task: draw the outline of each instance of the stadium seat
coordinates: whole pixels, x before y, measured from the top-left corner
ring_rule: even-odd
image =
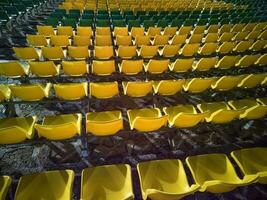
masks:
[[[13,96],[25,101],[38,101],[48,97],[50,92],[51,87],[51,83],[46,83],[48,84],[32,84],[14,85],[9,85],[10,90],[11,88],[12,96]]]
[[[142,97],[147,95],[152,92],[153,82],[154,81],[133,81],[131,82],[122,82],[122,83],[124,94],[125,95],[132,97]]]
[[[137,54],[137,47],[135,46],[120,46],[118,47],[117,56],[123,59],[130,59],[136,56]]]
[[[216,52],[216,48],[217,50],[218,44],[216,43],[206,43],[201,47],[200,48],[198,51],[198,54],[206,56],[209,55],[217,53]]]
[[[170,95],[174,95],[182,90],[182,85],[183,85],[185,81],[184,79],[181,79],[177,80],[168,80],[154,81],[153,86],[154,93],[157,94],[166,96]]]
[[[121,46],[119,45],[124,46],[128,46],[132,45],[132,37],[130,36],[125,36],[120,35],[116,36],[115,44],[118,46]]]
[[[87,73],[88,73],[88,67],[85,61],[62,61],[62,65],[64,73],[71,76],[81,76]]]
[[[264,55],[261,55],[255,63],[255,65],[263,66],[267,65],[267,54],[262,54]]]
[[[138,45],[136,46],[141,47],[143,45],[150,45],[151,41],[150,40],[150,36],[144,35],[136,35],[135,38],[135,45]]]
[[[81,176],[81,199],[93,200],[97,198],[109,200],[118,199],[133,199],[134,197],[132,182],[131,177],[131,169],[130,165],[126,164],[118,164],[116,165],[106,165],[88,168],[84,169]],[[98,189],[101,188],[101,190]]]
[[[251,46],[253,43],[253,41],[240,41],[233,50],[233,52],[244,53],[242,52],[248,51]]]
[[[232,52],[235,47],[237,43],[238,42],[223,42],[218,48],[216,51],[218,54],[227,54]]]
[[[242,78],[242,76],[223,76],[221,77],[216,80],[211,84],[211,88],[217,90],[222,91],[226,91],[230,90],[234,88],[238,85]]]
[[[210,88],[212,83],[214,80],[214,78],[195,78],[191,79],[187,79],[184,85],[183,86],[184,91],[192,93],[199,93],[204,91]]]
[[[50,45],[53,46],[66,47],[70,45],[69,37],[66,35],[52,35],[50,38]]]
[[[77,34],[76,32],[77,36],[86,36],[91,37],[93,34],[92,28],[90,27],[82,27],[78,26],[77,29]]]
[[[188,41],[188,45],[189,44],[201,43],[201,42],[204,35],[203,33],[201,34],[193,34],[189,37]]]
[[[109,75],[113,73],[114,71],[115,73],[115,64],[114,60],[100,61],[94,60],[92,64],[92,73],[96,74],[97,75]]]
[[[208,43],[216,43],[217,42],[219,38],[219,34],[217,33],[208,33],[205,37],[204,39],[203,37],[203,42]]]
[[[128,36],[129,35],[128,32],[128,28],[126,27],[115,27],[114,30],[114,34],[115,38],[117,36]]]
[[[116,82],[103,82],[95,83],[91,82],[90,85],[90,95],[95,97],[99,99],[104,99],[111,98],[119,94],[119,90],[118,83]]]
[[[110,35],[96,35],[95,38],[95,45],[98,46],[111,46],[112,44],[112,39]]]
[[[48,171],[37,173],[30,175],[25,175],[20,178],[16,192],[15,197],[16,200],[33,199],[52,199],[54,198],[60,200],[72,200],[72,190],[74,178],[74,171],[70,170],[59,170],[57,171]]]
[[[79,47],[73,46],[69,46],[68,49],[68,56],[73,59],[77,60],[81,60],[89,58],[90,54],[89,56],[89,51],[87,46],[77,46]]]
[[[158,52],[158,46],[152,46],[142,45],[140,50],[139,52],[139,56],[141,56],[143,58],[152,58],[156,56],[157,56]]]
[[[243,88],[252,88],[256,87],[262,83],[267,76],[267,74],[266,73],[262,73],[260,74],[254,74],[244,75],[243,78],[238,85],[238,87]]]
[[[154,38],[154,40],[152,42],[153,45],[163,46],[168,44],[169,36],[163,35],[156,35]]]
[[[73,46],[85,46],[89,47],[88,46],[92,45],[91,42],[90,36],[81,36],[77,35],[73,37]]]
[[[229,106],[224,102],[215,102],[211,103],[202,103],[197,105],[198,109],[203,113],[210,111],[209,112],[209,116],[208,116],[205,118],[206,122],[210,122],[220,124],[224,123],[228,123],[235,119],[239,117],[239,115],[245,110],[243,109],[235,110],[231,110]]]
[[[179,55],[191,57],[195,55],[197,52],[200,46],[200,44],[198,43],[194,44],[185,44],[182,48],[179,53],[181,54]]]
[[[264,147],[257,147],[253,148],[243,149],[232,151],[231,154],[232,158],[233,158],[241,170],[244,176],[244,177],[249,176],[258,176],[258,178],[257,182],[261,183],[262,184],[267,184],[267,178],[266,174],[267,168],[266,169],[267,163],[266,157],[267,149]]]
[[[62,115],[59,115],[45,116],[41,124],[36,123],[34,126],[38,133],[39,137],[44,137],[49,140],[59,140],[68,139],[81,134],[81,125],[82,115],[80,114],[66,114]]]
[[[23,65],[19,62],[15,61],[11,61],[9,62],[0,62],[0,75],[3,76],[9,77],[11,78],[22,77],[29,74],[29,69],[28,65]]]
[[[58,26],[57,29],[57,35],[66,35],[70,37],[74,36],[73,35],[73,28],[70,26]]]
[[[175,35],[177,31],[177,27],[165,27],[163,33],[163,35],[169,35],[169,37],[171,37]]]
[[[128,117],[131,130],[135,129],[140,132],[154,131],[157,130],[166,125],[168,116],[166,115],[162,115],[160,110],[157,108],[143,108],[145,109],[141,109],[127,110],[127,115]]]
[[[46,37],[50,37],[51,35],[55,35],[55,32],[52,26],[37,26],[37,30],[39,35],[44,35]]]
[[[265,105],[260,105],[256,100],[248,99],[243,99],[239,100],[232,100],[227,103],[232,107],[230,108],[232,108],[236,110],[244,109],[245,108],[244,112],[240,114],[239,118],[254,119],[263,118],[267,113],[267,106]]]
[[[195,184],[189,185],[185,171],[182,162],[179,160],[155,160],[151,161],[142,162],[137,164],[137,169],[139,177],[142,195],[143,200],[150,199],[162,199],[166,200],[181,199],[186,196],[194,193],[199,189],[199,185]],[[152,174],[158,174],[155,176]]]
[[[215,68],[222,69],[228,69],[235,66],[235,63],[239,61],[238,60],[241,58],[238,56],[225,56],[223,57],[219,60],[215,66]]]
[[[175,62],[170,65],[170,71],[172,71],[178,73],[182,72],[186,72],[190,69],[191,69],[192,66],[194,62],[194,59],[193,58],[183,59],[179,59],[179,58],[175,60]]]
[[[65,56],[62,48],[60,47],[42,47],[42,54],[45,59],[52,60],[60,60],[64,58]]]
[[[11,95],[11,91],[9,87],[7,86],[9,85],[0,84],[0,101],[5,101],[10,99]]]
[[[29,61],[29,65],[30,67],[31,73],[38,76],[43,77],[57,76],[59,73],[60,69],[60,65],[55,65],[53,61],[35,62],[37,61]]]
[[[32,139],[34,136],[34,123],[35,123],[37,119],[36,115],[31,117],[20,117],[8,118],[4,118],[0,119],[0,144],[9,144],[20,143],[26,140],[27,139]],[[1,189],[0,191],[0,197],[1,195]]]
[[[252,183],[257,180],[257,176],[246,176],[242,179],[239,178],[233,166],[228,157],[224,154],[203,154],[205,155],[190,156],[186,158],[186,162],[191,172],[196,183],[202,187],[198,190],[201,192],[207,191],[213,193],[222,193],[231,191],[238,187],[247,185]]]
[[[123,122],[122,115],[121,111],[105,111],[103,112],[90,112],[86,114],[86,129],[87,133],[91,133],[98,136],[102,136],[113,135],[117,133],[119,131],[123,129]]]
[[[192,66],[192,70],[204,71],[208,71],[209,69],[214,68],[217,62],[218,62],[218,58],[216,57],[211,57],[207,58],[202,58],[196,62],[194,62]]]
[[[257,40],[251,45],[252,46],[248,49],[255,52],[260,51],[266,49],[267,45],[267,40]]]
[[[34,47],[38,47],[47,46],[48,44],[46,39],[44,35],[29,35],[28,33],[27,37],[27,41],[30,46]]]
[[[145,65],[144,66],[145,72],[148,72],[152,74],[159,74],[163,73],[168,70],[168,65],[169,67],[170,60],[166,59],[162,60],[158,60],[150,59],[148,63]]]
[[[17,58],[21,60],[38,60],[39,58],[39,56],[35,48],[33,47],[13,47],[13,49]]]
[[[186,40],[188,35],[186,34],[182,35],[174,35],[172,39],[171,38],[171,43],[172,45],[185,44]]]
[[[111,46],[95,46],[94,49],[94,55],[97,59],[101,59],[104,60],[109,59],[114,56],[113,49],[113,47]]]
[[[170,127],[174,127],[173,126],[180,128],[186,128],[195,126],[199,123],[203,121],[204,121],[204,119],[208,114],[208,112],[202,113],[198,113],[196,109],[195,109],[193,105],[179,105],[175,106],[169,107],[164,107],[163,110],[166,115],[168,115],[168,123]]]
[[[130,33],[131,36],[133,37],[140,36],[144,36],[145,32],[144,28],[140,27],[132,27]]]
[[[111,35],[111,31],[109,27],[96,27],[96,29],[95,34],[98,35]]]
[[[158,36],[161,35],[161,28],[159,27],[149,27],[147,33],[148,36],[153,37],[157,36],[158,34]]]
[[[253,65],[254,65],[254,64],[260,56],[261,55],[258,54],[254,55],[245,55],[240,58],[238,62],[236,62],[235,66],[237,67],[244,68],[249,67]]]
[[[133,75],[137,74],[141,72],[143,68],[143,60],[122,60],[121,64],[118,65],[120,66],[118,66],[121,73],[128,75]]]
[[[55,93],[56,97],[61,98],[59,99],[70,100],[74,100],[81,99],[88,95],[87,91],[89,90],[87,89],[88,85],[87,82],[82,82],[80,83],[58,83],[53,85],[53,86]]]
[[[12,181],[11,177],[7,176],[0,176],[0,183],[1,187],[0,192],[0,199],[6,199],[6,198],[8,191],[8,190],[10,186]]]

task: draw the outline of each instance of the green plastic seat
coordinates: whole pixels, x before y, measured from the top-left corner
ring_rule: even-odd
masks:
[[[165,20],[158,20],[157,24],[157,28],[158,27],[164,28],[168,26],[168,22]]]
[[[92,28],[93,24],[93,20],[89,19],[81,19],[79,23],[79,27],[80,26],[86,27],[91,26]]]
[[[143,22],[144,25],[143,25],[145,29],[148,29],[150,27],[154,27],[155,26],[155,22],[152,20],[144,20],[144,24]]]
[[[49,16],[49,18],[45,20],[45,25],[49,25],[54,27],[55,28],[58,26],[59,20],[58,18],[50,18]]]
[[[128,23],[128,28],[130,31],[132,27],[140,27],[141,26],[139,21],[137,20],[129,20]]]
[[[112,25],[113,23],[113,27],[125,27],[126,26],[126,22],[123,20],[113,20]]]
[[[62,21],[62,25],[65,26],[71,26],[72,28],[76,28],[76,24],[77,20],[73,18],[64,18]]]
[[[101,27],[109,27],[110,25],[109,20],[97,20],[96,22],[96,26]]]

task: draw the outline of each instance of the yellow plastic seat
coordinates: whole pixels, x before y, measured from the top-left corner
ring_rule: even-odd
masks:
[[[214,33],[208,33],[204,39],[203,37],[203,42],[208,43],[216,43],[217,42],[219,38],[219,34],[216,32]]]
[[[188,42],[188,44],[200,43],[201,42],[204,35],[203,33],[199,34],[193,34],[189,37]]]
[[[154,38],[154,39],[152,43],[153,45],[157,45],[162,46],[167,45],[169,40],[169,36],[163,35],[156,35]]]
[[[144,35],[137,35],[135,38],[135,45],[137,45],[139,47],[143,45],[150,45],[151,41],[150,40],[150,36]]]
[[[219,31],[220,25],[218,24],[213,24],[215,25],[210,25],[207,29],[207,33],[218,33]]]
[[[234,25],[233,26],[231,30],[231,32],[241,32],[245,26],[247,24],[242,23],[242,24],[239,23]]]
[[[228,102],[228,103],[231,107],[232,108],[236,110],[245,109],[243,113],[240,114],[239,118],[254,119],[263,118],[267,113],[267,105],[260,105],[256,100],[252,99],[243,99],[239,100],[233,100]]]
[[[257,24],[258,23],[249,23],[247,24],[246,24],[242,31],[253,31],[253,30]]]
[[[181,26],[179,30],[178,29],[178,34],[181,35],[190,34],[191,31],[193,27],[191,26]]]
[[[169,35],[171,37],[175,35],[177,30],[177,27],[165,27],[164,32],[163,30],[163,35]]]
[[[216,51],[217,53],[222,54],[227,54],[231,52],[232,52],[235,47],[237,43],[235,42],[223,42],[218,48]]]
[[[73,37],[73,45],[76,46],[87,46],[87,47],[91,45],[91,41],[90,36],[81,36],[77,35]]]
[[[64,73],[71,76],[81,76],[87,73],[88,73],[88,67],[85,61],[62,61],[62,65]]]
[[[118,164],[116,165],[108,165],[100,166],[89,168],[87,168],[82,171],[81,182],[81,199],[85,200],[106,199],[104,200],[125,199],[134,199],[134,195],[132,186],[131,173],[131,169],[130,165],[126,164]]]
[[[236,33],[234,37],[231,39],[234,41],[239,41],[237,42],[245,40],[249,33],[250,32],[239,32],[237,33]]]
[[[7,176],[0,176],[0,199],[1,199],[5,200],[10,186],[12,181],[11,177]]]
[[[168,70],[168,68],[170,61],[169,59],[162,60],[158,60],[150,59],[148,63],[146,64],[148,65],[144,65],[144,68],[146,72],[148,72],[152,74],[159,74],[163,73]]]
[[[192,65],[192,70],[204,71],[208,71],[209,69],[214,68],[217,62],[218,62],[218,58],[216,57],[211,57],[209,58],[202,58],[196,62]]]
[[[9,87],[7,86],[9,85],[6,85],[0,84],[0,101],[2,101],[9,100],[11,96],[11,91]]]
[[[42,47],[42,53],[43,57],[49,60],[59,60],[64,58],[65,56],[63,51],[61,47]]]
[[[249,176],[253,175],[258,177],[257,183],[258,182],[262,184],[267,184],[267,160],[266,158],[267,148],[263,147],[255,147],[253,148],[243,149],[232,151],[231,154],[232,157],[235,161],[241,170],[244,176]]]
[[[106,111],[102,112],[90,112],[86,114],[86,129],[87,133],[91,133],[98,136],[102,136],[113,135],[117,133],[119,131],[123,129],[123,120],[121,111]]]
[[[124,94],[125,95],[132,97],[142,97],[147,95],[152,92],[153,82],[154,81],[133,81],[131,82],[122,82],[122,83]]]
[[[20,117],[8,118],[4,118],[0,119],[0,144],[9,144],[20,143],[26,140],[27,139],[32,139],[34,136],[34,125],[37,119],[36,116],[32,116],[34,117]]]
[[[39,58],[39,56],[35,48],[33,47],[13,47],[13,51],[14,51],[17,58],[21,60],[38,60]]]
[[[54,84],[53,86],[55,91],[55,95],[59,98],[66,100],[75,100],[80,99],[88,95],[87,90],[88,85],[87,82],[83,82],[79,83],[62,83]]]
[[[205,155],[190,156],[186,158],[186,162],[191,172],[196,183],[202,187],[198,190],[201,192],[207,191],[213,193],[220,193],[229,192],[233,190],[238,187],[247,185],[252,183],[257,180],[257,176],[246,176],[242,179],[239,178],[233,166],[228,157],[224,154],[203,154]]]
[[[59,170],[57,171],[47,171],[34,174],[30,175],[25,175],[20,178],[16,192],[15,196],[15,200],[36,199],[47,199],[68,200],[72,200],[72,190],[74,178],[74,171],[70,170]]]
[[[197,25],[196,27],[195,25],[194,31],[193,29],[192,34],[201,34],[205,32],[206,26],[204,25],[200,25],[202,26]]]
[[[233,25],[231,24],[225,24],[221,26],[219,30],[219,33],[222,34],[225,32],[230,32],[232,28]]]
[[[261,74],[253,74],[245,75],[238,85],[238,87],[243,88],[253,88],[261,84],[267,76],[266,72]]]
[[[37,30],[39,35],[44,35],[46,37],[50,37],[51,35],[55,35],[55,33],[52,26],[41,26],[37,25]]]
[[[180,51],[180,55],[185,56],[194,56],[197,52],[200,46],[200,44],[198,43],[194,43],[196,44],[185,44]]]
[[[74,36],[73,35],[73,28],[70,26],[58,26],[57,29],[57,35],[66,35],[70,37]]]
[[[29,101],[38,101],[43,99],[44,98],[48,98],[50,91],[51,87],[51,83],[48,83],[44,85],[40,84],[19,85],[9,85],[10,90],[11,88],[12,96],[15,97],[16,97],[22,100]]]
[[[110,27],[96,27],[96,35],[111,35]]]
[[[206,43],[198,50],[198,54],[203,55],[210,55],[216,53],[216,49],[218,48],[218,44],[216,43]]]
[[[128,36],[128,28],[126,27],[115,27],[114,30],[114,34],[115,38],[117,36]]]
[[[123,59],[129,59],[136,56],[137,54],[137,47],[135,46],[119,46],[118,51],[117,50],[118,57],[122,58]]]
[[[114,53],[113,55],[113,47],[111,46],[95,46],[94,49],[94,56],[99,59],[111,59],[109,58],[113,57]]]
[[[211,84],[211,88],[217,90],[222,91],[226,91],[230,90],[234,88],[238,85],[242,78],[242,76],[223,76],[218,79],[219,80],[213,80],[215,81]]]
[[[161,27],[149,27],[147,32],[147,36],[148,35],[152,37],[154,37],[158,35],[161,35]]]
[[[120,35],[116,36],[116,45],[121,46],[119,45],[124,46],[131,46],[132,44],[132,37],[128,35],[129,36],[125,36]]]
[[[111,46],[112,44],[112,40],[110,35],[96,35],[95,38],[95,45],[98,46]]]
[[[133,75],[137,74],[141,72],[143,68],[143,60],[122,60],[122,62],[123,63],[119,64],[119,69],[121,73],[128,75]]]
[[[28,65],[23,65],[19,62],[15,61],[11,61],[9,62],[0,62],[0,75],[2,76],[11,77],[9,78],[21,77],[29,74],[29,69]]]
[[[259,31],[253,31],[249,32],[249,33],[246,37],[245,39],[248,40],[257,40],[257,39],[259,36],[261,32]]]
[[[203,119],[207,116],[208,112],[206,113],[198,113],[194,107],[193,105],[178,105],[176,106],[168,107],[164,107],[163,110],[166,115],[168,115],[168,122],[170,127],[174,127],[173,126],[181,128],[186,128],[195,126],[199,123],[205,120]]]
[[[27,41],[30,46],[37,47],[47,46],[48,44],[46,39],[44,35],[27,35]]]
[[[267,54],[264,54],[260,56],[255,63],[255,65],[263,66],[267,65]]]
[[[174,35],[171,41],[171,43],[172,45],[185,44],[186,40],[188,35],[186,34],[182,35]]]
[[[145,29],[140,27],[132,27],[131,30],[130,34],[132,37],[141,36],[145,35]]]
[[[53,61],[47,61],[41,62],[29,61],[29,65],[30,67],[31,73],[41,77],[46,77],[55,76],[59,74],[60,66],[61,65],[55,65]]]
[[[116,82],[110,82],[92,83],[91,81],[90,86],[90,95],[95,97],[99,99],[104,99],[111,98],[119,94],[119,90],[118,83]]]
[[[260,22],[262,23],[257,23],[253,30],[260,30],[260,31],[264,30],[265,26],[266,28],[266,23],[264,22]]]
[[[211,84],[214,80],[214,78],[194,78],[192,79],[187,79],[184,85],[183,86],[184,91],[192,93],[199,93],[204,91],[210,88],[211,86]]]
[[[165,45],[162,50],[159,50],[159,54],[164,57],[169,58],[173,57],[177,55],[178,55],[179,51],[181,47],[181,45]]]
[[[194,59],[193,58],[189,58],[187,59],[176,59],[176,61],[170,65],[170,71],[176,72],[177,73],[182,72],[186,72],[190,69],[191,69],[192,66],[194,62]]]
[[[246,55],[240,58],[241,59],[237,62],[236,62],[235,66],[237,67],[244,68],[252,66],[257,60],[260,56],[261,55],[257,54],[255,55]]]
[[[82,27],[78,26],[77,29],[77,36],[84,36],[91,37],[93,34],[93,32],[91,27]]]
[[[195,184],[190,186],[187,179],[186,173],[183,166],[182,162],[179,160],[155,160],[151,161],[143,162],[137,164],[137,169],[139,177],[142,195],[143,200],[149,199],[154,200],[172,200],[177,199],[175,200],[181,199],[186,196],[194,193],[199,189],[199,185]]]
[[[158,53],[158,46],[151,46],[143,45],[140,50],[139,55],[144,58],[151,58],[155,57]]]
[[[219,60],[215,66],[215,68],[224,69],[228,69],[235,66],[235,63],[241,58],[238,56],[225,56],[223,57]]]
[[[68,53],[69,57],[77,60],[85,59],[89,58],[90,54],[89,56],[89,51],[87,46],[78,46],[80,47],[73,46],[69,46],[68,49]]]
[[[101,61],[93,60],[92,67],[92,73],[96,74],[97,75],[109,75],[113,73],[114,71],[115,73],[115,64],[114,60]]]
[[[258,102],[262,105],[267,105],[267,98],[266,97],[264,98],[258,98],[256,99],[257,101]]]
[[[35,126],[34,126],[38,133],[39,137],[44,137],[50,140],[59,140],[68,139],[73,137],[78,134],[79,136],[81,133],[81,127],[82,115],[80,114],[66,114],[62,115],[58,115],[48,116],[44,117],[44,118],[41,124],[35,124]]]
[[[243,41],[239,42],[233,50],[235,52],[241,53],[246,51],[249,50],[249,49],[253,43],[253,41]]]
[[[258,40],[254,42],[250,48],[250,50],[254,51],[255,52],[260,51],[266,49],[267,45],[267,40]]]
[[[177,80],[168,80],[154,81],[153,85],[154,93],[157,94],[166,96],[169,95],[174,95],[178,92],[182,90],[182,87],[185,81],[184,79],[181,79]]]
[[[258,39],[262,39],[263,40],[267,39],[267,31],[265,30],[262,32],[261,33],[258,37]]]
[[[218,42],[222,43],[225,42],[230,42],[234,36],[235,34],[236,33],[229,32],[225,32],[219,37]]]
[[[51,36],[50,41],[50,45],[53,46],[66,47],[70,45],[69,37],[66,35],[53,35],[55,36]]]
[[[162,115],[160,110],[157,108],[145,108],[143,109],[127,110],[127,115],[128,117],[131,130],[135,129],[140,132],[154,131],[157,130],[166,125],[168,116],[166,115]]]
[[[224,123],[228,123],[235,119],[236,118],[238,118],[240,114],[245,110],[243,109],[235,110],[231,110],[231,108],[224,102],[214,102],[210,103],[206,103],[198,104],[197,106],[198,108],[202,113],[209,112],[209,115],[205,118],[206,122],[211,122],[220,124]]]

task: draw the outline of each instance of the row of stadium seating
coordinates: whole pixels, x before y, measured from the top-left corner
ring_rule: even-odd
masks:
[[[132,97],[142,97],[152,93],[152,89],[154,90],[154,94],[165,95],[174,95],[177,93],[182,91],[192,93],[199,93],[211,89],[219,91],[227,91],[236,88],[253,88],[262,85],[266,85],[267,83],[266,73],[261,74],[252,74],[233,76],[212,77],[206,78],[180,79],[155,81],[138,81],[122,82],[123,94]],[[47,83],[45,84],[34,84],[12,85],[0,85],[0,100],[8,100],[15,97],[27,101],[38,101],[44,98],[49,98],[50,95],[51,83]],[[63,83],[53,84],[55,95],[58,98],[66,100],[74,100],[81,99],[88,95],[88,86],[87,82],[80,82],[78,83]],[[106,99],[118,96],[119,94],[119,84],[116,82],[92,82],[89,84],[90,92],[89,90],[91,96],[99,99]]]
[[[267,113],[267,105],[266,98],[258,98],[257,100],[251,99],[232,100],[228,102],[222,102],[202,103],[197,105],[197,109],[192,105],[187,104],[168,107],[163,108],[164,115],[159,108],[147,108],[127,110],[127,115],[130,129],[133,130],[135,129],[139,132],[149,132],[158,130],[163,127],[168,123],[169,127],[183,128],[187,128],[195,126],[205,120],[208,123],[212,123],[221,124],[228,123],[236,119],[258,119],[264,117]],[[1,124],[0,132],[1,144],[10,144],[23,142],[25,139],[34,139],[34,127],[37,131],[39,137],[43,137],[50,140],[57,140],[68,139],[82,134],[81,130],[82,114],[76,114],[67,114],[61,115],[45,116],[41,122],[37,123],[37,116],[27,117],[4,118],[0,120]],[[86,113],[86,132],[101,136],[113,135],[124,129],[122,114],[118,109],[114,111],[92,112]]]
[[[188,180],[190,176],[185,170],[182,161],[178,159],[146,161],[137,164],[137,167],[143,199],[179,199],[197,192],[204,192],[219,193],[231,191],[238,187],[243,187],[257,182],[262,184],[266,184],[266,172],[265,170],[267,162],[266,157],[267,149],[263,147],[258,147],[254,148],[242,149],[232,151],[230,155],[235,160],[234,164],[226,154],[217,153],[189,156],[186,159],[186,164],[190,171],[193,177],[194,182],[190,185]],[[81,179],[81,199],[85,199],[106,198],[106,194],[112,199],[134,199],[134,194],[132,180],[132,170],[130,165],[126,164],[118,164],[114,165],[106,165],[87,168],[82,170]],[[72,199],[72,190],[75,174],[73,170],[57,170],[55,171],[46,171],[28,175],[22,176],[19,181],[15,196],[15,200],[21,200],[33,198],[48,199],[52,197],[61,200],[68,200]],[[5,198],[7,192],[12,180],[10,176],[0,176],[0,182],[3,187],[3,193],[0,197]],[[239,178],[237,170],[242,171],[242,178]],[[239,168],[235,169],[236,164]]]

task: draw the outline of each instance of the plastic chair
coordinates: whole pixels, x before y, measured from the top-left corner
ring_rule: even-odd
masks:
[[[2,200],[6,199],[6,198],[8,191],[8,190],[10,186],[12,181],[11,177],[7,176],[0,176],[0,183],[1,187],[0,192],[0,199],[4,199]]]
[[[236,68],[237,67],[244,68],[252,66],[257,60],[260,56],[259,54],[255,55],[245,55],[239,59],[239,61],[235,63]]]
[[[211,70],[210,69],[215,67],[216,63],[218,62],[218,58],[216,57],[211,57],[209,58],[202,58],[195,63],[193,63],[192,68],[192,70],[205,71]]]
[[[177,56],[181,47],[181,45],[165,45],[162,50],[159,50],[159,54],[164,57],[167,58],[169,58]]]
[[[61,98],[59,99],[70,100],[76,100],[81,99],[88,95],[87,90],[88,85],[87,82],[82,82],[80,83],[61,83],[55,84],[53,85],[55,92],[56,97]]]
[[[74,36],[73,35],[73,30],[72,26],[58,26],[57,29],[57,35],[66,35],[70,37]]]
[[[38,60],[39,58],[39,56],[35,48],[31,47],[13,47],[13,51],[15,52],[16,57],[20,60]]]
[[[168,80],[154,81],[153,85],[154,93],[157,94],[166,96],[170,95],[174,95],[178,92],[180,92],[185,81],[184,79],[179,79],[181,80]]]
[[[121,73],[128,75],[133,75],[137,74],[141,72],[143,68],[143,60],[122,60],[122,63],[118,66]]]
[[[101,82],[99,83],[90,83],[90,95],[95,97],[99,99],[104,99],[111,98],[119,94],[119,90],[118,83],[116,82]]]
[[[214,78],[195,78],[191,79],[187,79],[184,85],[183,86],[184,91],[192,93],[199,93],[204,91],[210,88],[212,83],[214,80]]]
[[[62,65],[64,73],[71,76],[81,76],[87,73],[88,73],[88,67],[85,61],[62,61]]]
[[[95,58],[99,59],[103,59],[104,60],[109,59],[114,56],[113,51],[113,47],[111,46],[95,46],[94,49],[94,54]]]
[[[117,53],[118,57],[122,58],[123,59],[129,59],[135,57],[137,54],[137,47],[135,46],[119,46]]]
[[[96,74],[97,75],[111,75],[114,71],[115,73],[115,64],[114,60],[100,61],[94,60],[92,66],[92,73]]]
[[[226,91],[230,90],[234,88],[238,85],[242,78],[242,76],[223,76],[218,79],[219,80],[213,80],[215,81],[211,84],[211,88],[217,90],[222,91]]]
[[[55,32],[52,26],[41,26],[37,25],[37,31],[39,35],[44,35],[46,37],[50,37],[51,35],[55,35]]]
[[[44,35],[27,35],[26,38],[27,36],[27,41],[30,46],[37,47],[47,46],[48,44],[46,39]]]
[[[66,47],[70,45],[69,36],[65,35],[52,35],[50,39],[50,45],[53,46]]]
[[[80,60],[89,58],[90,54],[89,53],[88,47],[86,46],[77,46],[79,47],[73,46],[69,46],[68,49],[68,53],[69,57],[76,60]]]
[[[200,46],[200,44],[198,43],[194,44],[185,44],[180,51],[179,54],[183,56],[187,56],[189,57],[194,56],[197,52]]]
[[[60,60],[64,58],[65,56],[62,48],[60,47],[42,47],[42,53],[43,57],[49,60]]]
[[[252,88],[256,87],[262,83],[267,76],[266,72],[261,74],[254,74],[244,75],[243,78],[238,85],[238,87],[243,88]]]
[[[152,74],[159,74],[163,73],[168,70],[168,68],[170,61],[169,59],[163,60],[158,60],[150,59],[148,63],[146,64],[148,65],[144,65],[145,72],[148,72]]]
[[[194,62],[194,59],[193,58],[189,58],[187,59],[176,59],[175,62],[170,65],[170,71],[172,71],[178,73],[182,72],[186,72],[190,69],[191,69],[192,66]]]
[[[141,56],[143,58],[152,58],[156,56],[157,56],[158,52],[158,46],[150,46],[144,45],[142,46],[141,47],[141,48],[139,52],[139,56]]]
[[[61,65],[55,65],[53,61],[47,61],[41,62],[29,61],[29,65],[30,67],[31,73],[41,77],[48,77],[55,76],[59,74],[60,66]]]
[[[93,31],[91,27],[82,27],[78,26],[77,29],[76,35],[79,36],[87,36],[91,37],[93,35]]]
[[[236,64],[240,58],[240,56],[225,56],[223,57],[219,60],[215,66],[215,68],[224,69],[228,69],[235,66],[235,62]]]
[[[10,99],[11,95],[11,91],[9,87],[7,86],[9,85],[1,85],[0,83],[0,101],[5,101]]]
[[[9,62],[1,62],[0,65],[0,75],[3,76],[9,77],[11,78],[22,77],[29,74],[29,69],[28,65],[23,65],[19,62],[15,61],[11,61]]]
[[[131,46],[132,44],[132,37],[130,36],[124,36],[119,35],[115,37],[117,38],[116,39],[115,42],[117,46]]]
[[[124,94],[125,95],[132,97],[142,97],[147,95],[152,92],[153,82],[154,81],[133,81],[131,82],[122,82],[122,83]]]

